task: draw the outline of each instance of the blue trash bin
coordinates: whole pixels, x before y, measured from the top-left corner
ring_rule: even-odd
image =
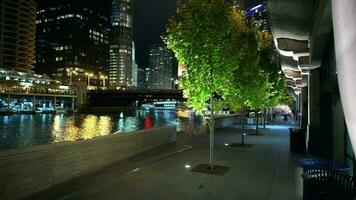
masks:
[[[350,168],[347,164],[335,161],[329,160],[327,160],[310,158],[308,159],[303,159],[299,160],[299,164],[303,166],[303,173],[305,173],[309,171],[328,170],[329,171],[336,171],[342,174],[347,174]]]
[[[321,170],[317,171],[308,171],[302,175],[303,179],[304,188],[303,195],[303,199],[306,200],[354,200],[356,196],[356,181],[355,177],[343,174],[337,171]]]
[[[331,173],[335,173],[340,174],[347,175],[350,168],[347,164],[335,161],[319,159],[310,158],[308,159],[303,159],[299,160],[299,164],[303,166],[303,176],[302,174],[303,180],[303,198],[304,200],[308,199],[308,190],[314,190],[309,188],[307,188],[311,186],[306,181],[305,174],[318,173],[322,173],[326,172]]]

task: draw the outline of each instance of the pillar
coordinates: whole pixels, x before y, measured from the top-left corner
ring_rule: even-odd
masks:
[[[56,110],[57,99],[58,98],[54,97],[54,110]]]
[[[10,105],[12,100],[11,99],[11,95],[8,95],[8,100],[7,98],[8,103],[8,107],[7,110],[10,111],[11,111],[11,109]]]
[[[34,95],[32,98],[32,111],[36,111],[36,98]]]
[[[338,80],[342,105],[344,111],[346,124],[347,126],[351,142],[354,152],[356,152],[356,108],[355,104],[356,100],[355,80],[356,74],[356,70],[355,66],[356,60],[356,20],[355,16],[356,10],[356,0],[332,0],[332,11],[334,35],[335,49],[336,61],[338,76]]]
[[[308,88],[309,93],[308,104],[308,113],[307,136],[307,142],[308,150],[310,153],[319,154],[319,155],[323,153],[323,137],[320,132],[320,69],[311,69],[310,72],[308,79]]]
[[[75,105],[75,100],[73,96],[71,99],[71,111],[74,111]]]
[[[306,129],[307,129],[308,119],[308,87],[303,87],[301,91],[301,100],[300,98],[301,106],[301,114],[302,112],[300,127]]]

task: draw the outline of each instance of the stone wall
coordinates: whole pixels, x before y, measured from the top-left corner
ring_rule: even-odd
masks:
[[[232,115],[222,116],[218,116],[214,118],[215,120],[215,130],[222,128],[229,127],[233,126],[235,121],[238,117],[237,113]]]
[[[28,195],[51,187],[69,180],[95,171],[103,167],[145,151],[168,143],[174,142],[176,138],[176,133],[175,128],[165,128],[154,128],[125,134],[104,136],[92,139],[73,142],[66,142],[43,145],[28,148],[11,150],[0,151],[0,199],[17,199]]]

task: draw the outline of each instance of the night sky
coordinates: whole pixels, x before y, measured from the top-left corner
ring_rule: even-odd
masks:
[[[175,11],[176,0],[134,0],[134,40],[136,47],[136,59],[138,63],[139,67],[143,68],[148,67],[148,52],[150,44],[158,43],[162,43],[161,37],[165,32],[165,27],[170,16],[174,15]]]
[[[161,37],[165,32],[165,27],[170,16],[174,15],[175,11],[176,0],[134,0],[134,41],[136,45],[136,59],[138,64],[140,68],[148,67],[148,56],[149,44],[162,43]],[[245,4],[246,8],[253,7],[263,0],[245,0]]]

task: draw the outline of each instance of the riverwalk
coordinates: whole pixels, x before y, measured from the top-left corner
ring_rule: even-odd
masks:
[[[259,132],[262,136],[252,135],[256,131],[251,128],[244,130],[245,135],[245,143],[251,145],[243,147],[233,144],[241,142],[240,128],[236,126],[220,129],[216,133],[215,164],[230,167],[224,176],[212,175],[190,171],[199,164],[209,162],[209,136],[204,133],[189,135],[181,135],[177,144],[170,144],[149,151],[105,168],[95,173],[74,180],[31,196],[26,199],[151,199],[223,199],[246,200],[285,200],[302,199],[302,181],[301,176],[302,170],[298,165],[298,160],[304,156],[290,153],[289,144],[289,132],[288,128],[294,125],[290,123],[279,122],[275,124],[267,125],[265,129],[261,128]]]

